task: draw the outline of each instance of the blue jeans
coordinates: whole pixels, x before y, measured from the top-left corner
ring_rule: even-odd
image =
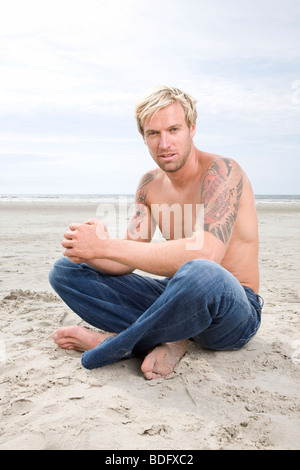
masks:
[[[206,349],[227,350],[240,349],[248,343],[260,326],[262,305],[261,298],[250,289],[241,285],[233,275],[219,265],[211,261],[199,259],[188,262],[182,266],[172,278],[158,279],[138,275],[134,273],[117,276],[106,275],[85,264],[74,264],[67,258],[62,258],[55,263],[49,275],[50,284],[68,306],[90,325],[118,335],[108,338],[95,348],[82,354],[82,365],[89,370],[129,357],[138,352],[145,352],[163,342],[172,342],[185,339],[193,339]]]

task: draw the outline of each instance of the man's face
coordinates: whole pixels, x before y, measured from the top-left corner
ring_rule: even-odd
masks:
[[[192,144],[192,140],[195,134],[196,125],[189,128],[186,122],[184,110],[179,103],[174,103],[160,110],[152,117],[147,120],[144,125],[144,141],[147,146],[152,157],[159,167],[166,172],[175,172],[182,168],[190,155]]]

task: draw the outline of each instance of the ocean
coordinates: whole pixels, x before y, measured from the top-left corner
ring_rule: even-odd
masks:
[[[95,203],[106,202],[111,203],[123,201],[125,200],[130,203],[134,201],[134,194],[0,194],[0,202],[77,202],[88,202]],[[255,195],[256,203],[275,204],[300,204],[300,195]]]
[[[129,201],[129,202],[134,201],[134,195],[126,194],[0,194],[0,201],[7,202],[59,202],[63,203],[68,202],[80,202],[95,203],[106,202],[111,203],[118,202],[123,199]]]

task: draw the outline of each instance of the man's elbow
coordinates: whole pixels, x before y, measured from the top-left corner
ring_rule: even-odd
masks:
[[[223,242],[212,235],[202,232],[201,236],[198,234],[189,239],[186,239],[185,244],[185,248],[188,259],[204,259],[216,262],[216,263],[220,264],[224,256],[226,251],[226,247]]]

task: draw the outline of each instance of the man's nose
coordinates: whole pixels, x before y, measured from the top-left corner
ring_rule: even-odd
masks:
[[[166,133],[161,133],[160,136],[160,140],[159,144],[161,149],[166,149],[170,148],[171,144],[169,135]]]

